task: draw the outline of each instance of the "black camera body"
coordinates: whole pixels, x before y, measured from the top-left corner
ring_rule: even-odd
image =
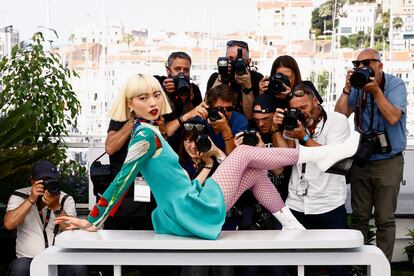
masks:
[[[197,135],[196,142],[197,148],[199,152],[203,153],[207,152],[211,149],[212,145],[211,141],[210,141],[208,133],[199,133],[199,131]]]
[[[373,132],[368,134],[362,134],[361,137],[359,146],[355,155],[354,160],[357,165],[361,167],[366,165],[373,153],[388,153],[392,150],[391,146],[387,132]]]
[[[288,78],[288,77],[281,73],[276,73],[276,74],[270,77],[269,80],[268,88],[266,92],[274,96],[279,94],[282,92],[286,91],[286,89],[283,84],[284,84],[290,87],[291,84]]]
[[[221,82],[225,83],[230,81],[231,79],[231,75],[230,77],[228,69],[229,59],[226,57],[219,57],[217,61],[218,72],[221,78]]]
[[[359,89],[363,88],[367,83],[371,82],[370,77],[374,77],[374,71],[368,66],[364,66],[359,68],[354,68],[354,71],[350,78],[350,82],[352,87]]]
[[[183,74],[185,73],[180,72],[179,74],[174,77],[173,78],[175,89],[176,93],[180,96],[182,97],[189,98],[190,94],[190,78]]]
[[[211,122],[214,122],[220,119],[221,119],[221,117],[219,113],[220,111],[225,117],[226,115],[224,108],[220,108],[214,107],[212,108],[207,108],[208,116]]]
[[[246,69],[247,71],[248,66],[247,62],[243,59],[242,50],[242,48],[238,48],[237,52],[237,56],[235,60],[231,61],[228,57],[219,57],[217,61],[218,72],[221,78],[221,82],[229,82],[233,80],[233,78],[234,74],[241,75],[247,74],[246,73]],[[229,74],[228,65],[230,64],[232,65],[232,69],[231,74]]]
[[[60,194],[60,185],[58,181],[59,180],[53,179],[47,179],[43,181],[43,185],[45,190],[47,190],[50,194],[55,195],[55,196]]]
[[[287,130],[292,130],[298,127],[298,122],[296,121],[304,122],[304,116],[300,109],[292,108],[287,110],[284,113],[284,117],[282,123],[282,127]]]
[[[252,130],[245,130],[242,135],[243,137],[243,144],[253,146],[257,146],[259,140],[256,134],[258,132],[254,129],[250,129]]]
[[[232,71],[233,73],[241,76],[242,75],[246,74],[246,69],[247,71],[248,66],[247,62],[243,59],[242,52],[242,48],[238,48],[237,51],[237,58],[233,61],[232,66]]]

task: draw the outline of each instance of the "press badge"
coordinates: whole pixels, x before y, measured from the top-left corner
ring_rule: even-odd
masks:
[[[134,181],[134,201],[139,202],[150,202],[151,194],[150,188],[147,183],[143,178],[144,177],[136,177]]]

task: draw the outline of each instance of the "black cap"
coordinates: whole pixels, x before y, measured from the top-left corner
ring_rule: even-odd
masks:
[[[32,177],[37,180],[40,179],[47,177],[51,179],[58,179],[58,172],[56,166],[49,161],[47,160],[39,160],[32,168]]]
[[[320,105],[321,104],[323,103],[323,100],[316,88],[312,82],[308,80],[305,80],[300,83],[303,84],[311,88],[316,98],[318,99]]]

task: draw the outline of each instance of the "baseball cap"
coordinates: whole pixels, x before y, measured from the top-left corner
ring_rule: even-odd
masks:
[[[47,177],[53,179],[58,179],[58,172],[56,166],[49,161],[47,160],[39,160],[32,168],[32,177],[37,180],[40,179]]]

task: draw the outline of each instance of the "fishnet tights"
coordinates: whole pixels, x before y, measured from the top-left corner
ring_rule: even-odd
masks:
[[[267,176],[267,170],[279,168],[298,163],[299,150],[290,148],[261,148],[242,145],[236,148],[224,161],[216,170],[212,177],[219,185],[223,192],[226,206],[226,210],[231,208],[244,191],[251,188],[253,193],[260,204],[262,205],[272,213],[276,212],[284,206],[283,200],[281,198],[275,187],[270,181]]]

